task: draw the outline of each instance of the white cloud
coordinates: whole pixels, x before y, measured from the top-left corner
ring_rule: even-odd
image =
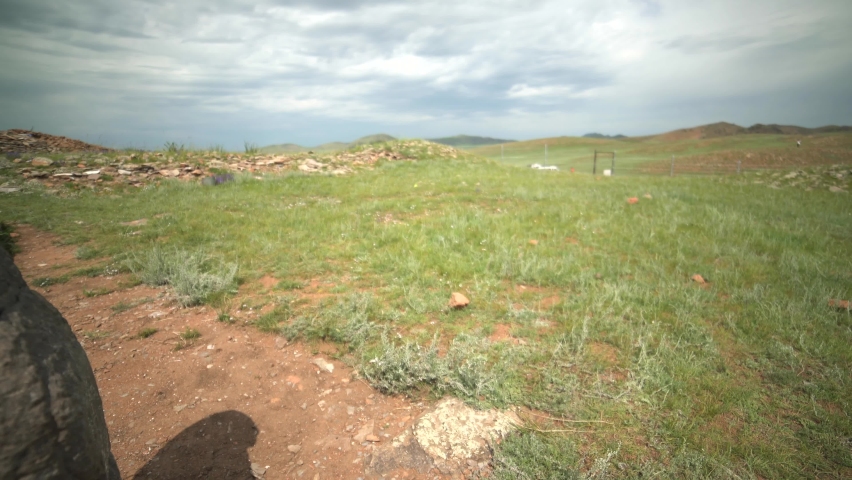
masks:
[[[47,0],[8,0],[13,3],[0,21],[0,108],[0,128],[20,126],[21,115],[60,130],[72,128],[48,113],[59,105],[72,118],[86,119],[75,123],[74,129],[107,130],[122,122],[155,131],[160,123],[174,119],[228,130],[232,116],[250,119],[233,126],[235,144],[252,129],[265,129],[277,118],[290,129],[281,133],[281,141],[327,135],[322,141],[337,139],[343,123],[418,136],[418,131],[451,134],[468,124],[493,127],[499,135],[513,137],[522,117],[526,136],[552,134],[591,131],[650,134],[649,128],[676,128],[693,121],[782,121],[778,112],[796,111],[789,122],[852,123],[852,112],[838,107],[838,96],[852,101],[847,78],[852,68],[852,11],[844,0],[769,0],[696,2],[677,0],[488,1],[360,2],[304,2],[192,1],[70,0],[59,5]],[[773,106],[772,98],[794,103],[783,111]]]

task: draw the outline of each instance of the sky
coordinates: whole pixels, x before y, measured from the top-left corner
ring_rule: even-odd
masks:
[[[310,146],[332,141],[350,141],[367,134],[385,133],[402,138],[428,138],[466,134],[518,140],[590,133],[646,135],[715,122],[793,124],[811,127],[852,122],[852,0],[432,0],[410,1],[380,0],[183,0],[0,0],[0,129],[25,128],[114,147],[161,148],[166,141],[201,148],[219,146],[235,150],[251,144],[295,143]]]

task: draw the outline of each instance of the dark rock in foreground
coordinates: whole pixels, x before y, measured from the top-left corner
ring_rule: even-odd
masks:
[[[0,250],[0,377],[0,474],[0,479],[36,478],[41,479],[120,479],[120,474],[112,454],[101,401],[90,363],[67,322],[56,308],[39,294],[29,289],[11,258],[4,250]]]

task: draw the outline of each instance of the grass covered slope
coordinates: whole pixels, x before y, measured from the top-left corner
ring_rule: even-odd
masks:
[[[564,170],[572,168],[581,173],[591,173],[593,152],[616,152],[616,173],[644,173],[669,174],[671,156],[675,156],[675,173],[734,173],[740,160],[742,169],[791,168],[819,165],[852,164],[852,133],[846,132],[813,134],[805,137],[777,134],[752,134],[717,136],[708,139],[673,133],[649,137],[630,137],[622,139],[601,139],[577,137],[560,137],[513,143],[503,146],[497,145],[480,147],[468,150],[475,154],[511,165],[524,167],[534,163],[545,163],[545,145],[547,145],[547,164],[555,165]],[[610,157],[600,156],[598,160],[598,173],[611,167]],[[796,147],[796,140],[802,140],[802,147]]]
[[[519,478],[518,470],[534,478],[563,478],[606,470],[614,477],[749,478],[848,477],[852,472],[852,423],[847,414],[852,396],[852,315],[829,306],[829,299],[852,299],[852,219],[848,194],[791,187],[776,189],[728,178],[595,177],[516,169],[469,157],[455,159],[423,157],[415,162],[380,162],[374,170],[348,176],[243,176],[215,188],[175,182],[114,197],[84,193],[73,199],[22,193],[0,197],[2,220],[32,223],[92,249],[108,261],[147,254],[155,247],[186,251],[200,249],[223,265],[238,263],[240,281],[249,284],[267,273],[282,281],[267,298],[276,309],[254,322],[259,328],[306,340],[337,342],[339,356],[356,366],[371,383],[386,392],[453,394],[479,405],[529,406],[529,429],[503,443],[495,458],[496,478]],[[300,296],[300,287],[313,281],[331,285],[320,300]],[[473,303],[463,311],[444,308],[452,291],[462,291]],[[142,217],[150,220],[141,228],[120,225]],[[229,299],[219,299],[214,306],[226,312]],[[690,280],[695,273],[708,283]]]

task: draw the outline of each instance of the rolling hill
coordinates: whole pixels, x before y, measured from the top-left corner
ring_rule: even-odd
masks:
[[[515,142],[515,140],[510,140],[487,137],[463,135],[455,135],[457,136],[428,139],[427,140],[432,142],[460,148],[470,148],[488,145],[511,143]]]
[[[608,139],[621,139],[628,138],[624,135],[619,134],[613,135],[607,135],[599,133],[588,133],[582,136],[585,138],[589,138]]]
[[[385,134],[376,134],[362,137],[351,142],[331,142],[311,147],[307,147],[291,143],[269,145],[259,148],[260,153],[271,154],[310,152],[320,152],[324,153],[340,151],[354,146],[395,140],[395,137]]]
[[[815,128],[811,128],[788,125],[768,124],[756,124],[746,128],[738,125],[726,122],[717,122],[717,123],[682,129],[651,136],[658,139],[672,141],[694,139],[707,139],[737,135],[754,134],[799,135],[852,131],[852,127],[846,126],[826,126]]]

